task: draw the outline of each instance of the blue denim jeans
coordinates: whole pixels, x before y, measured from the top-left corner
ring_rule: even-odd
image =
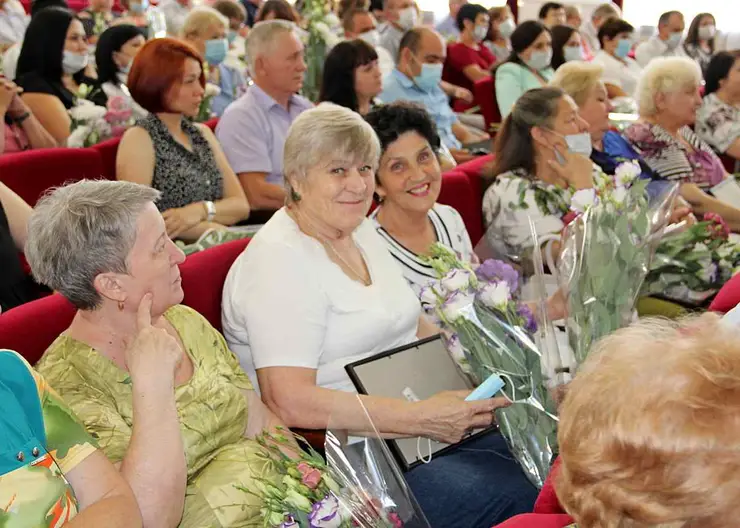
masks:
[[[443,455],[434,457],[431,463],[419,465],[404,475],[432,528],[489,528],[515,515],[532,511],[538,492],[535,486],[531,484],[509,450],[504,438],[498,432],[491,432]]]

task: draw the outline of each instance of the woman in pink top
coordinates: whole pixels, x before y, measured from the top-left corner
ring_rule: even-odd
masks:
[[[9,153],[38,148],[49,148],[57,146],[56,142],[35,117],[19,96],[21,89],[11,81],[0,77],[0,112],[4,119],[4,133],[0,139],[0,154]]]

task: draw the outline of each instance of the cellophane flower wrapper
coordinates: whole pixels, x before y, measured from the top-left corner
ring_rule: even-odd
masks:
[[[662,230],[668,221],[677,191],[677,185],[668,187],[649,204],[646,189],[648,180],[640,180],[635,182],[616,199],[603,192],[601,201],[589,208],[569,224],[564,233],[558,268],[561,285],[568,294],[568,316],[566,322],[569,342],[579,365],[586,359],[594,343],[603,337],[629,324],[633,319],[635,305],[650,267],[650,263]]]
[[[542,373],[541,354],[532,337],[536,327],[534,316],[527,308],[513,300],[512,295],[518,288],[518,274],[510,267],[501,262],[487,261],[481,264],[476,274],[469,265],[463,263],[448,249],[438,245],[433,249],[431,261],[441,280],[422,291],[422,303],[426,311],[436,313],[444,329],[456,337],[475,383],[479,384],[494,373],[506,382],[502,392],[513,404],[495,411],[496,421],[513,454],[532,483],[541,488],[549,472],[551,463],[557,451],[557,419],[554,405],[546,389]],[[460,353],[450,349],[451,354],[456,360]]]

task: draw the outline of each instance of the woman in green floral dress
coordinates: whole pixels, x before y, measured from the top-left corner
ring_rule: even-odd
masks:
[[[165,224],[154,203],[159,193],[154,189],[127,182],[82,181],[59,189],[38,203],[29,225],[28,259],[37,278],[66,296],[79,310],[70,327],[51,345],[38,367],[68,402],[135,491],[146,526],[221,527],[253,526],[261,524],[261,499],[238,488],[252,489],[256,478],[273,478],[272,463],[252,438],[265,429],[276,429],[282,423],[264,406],[219,333],[198,313],[179,304],[183,298],[178,265],[183,261],[183,254],[166,235]]]

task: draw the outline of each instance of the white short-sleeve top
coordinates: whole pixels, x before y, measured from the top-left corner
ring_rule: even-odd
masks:
[[[257,387],[256,369],[271,367],[303,367],[317,370],[317,386],[353,392],[354,388],[344,369],[347,364],[415,341],[421,309],[418,301],[370,220],[365,219],[351,236],[363,254],[373,282],[369,287],[351,279],[328,256],[325,248],[315,239],[304,234],[285,210],[281,208],[265,225],[231,267],[224,286],[222,309],[223,332],[232,351],[239,357],[241,365]]]

